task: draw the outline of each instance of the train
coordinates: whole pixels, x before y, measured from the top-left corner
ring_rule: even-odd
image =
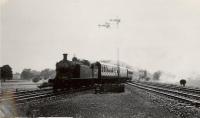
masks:
[[[93,63],[88,62],[90,61],[84,60],[86,61],[82,61],[78,60],[75,56],[71,61],[67,59],[68,54],[65,53],[62,60],[56,63],[56,75],[54,79],[50,80],[50,84],[51,82],[55,91],[65,89],[71,89],[85,87],[93,87],[98,85],[99,86],[112,85],[116,85],[121,86],[123,82],[124,83],[131,80],[132,79],[133,71],[129,68],[114,64],[97,61]]]

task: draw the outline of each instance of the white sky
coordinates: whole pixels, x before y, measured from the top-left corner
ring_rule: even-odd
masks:
[[[116,60],[117,54],[117,47],[120,47],[120,60],[121,60],[133,66],[147,69],[151,71],[162,70],[174,73],[185,73],[196,72],[200,73],[200,1],[198,0],[97,0],[14,0],[7,0],[1,7],[1,23],[2,27],[1,56],[0,65],[8,64],[12,66],[14,72],[20,72],[25,68],[30,68],[38,70],[46,68],[55,68],[55,63],[61,59],[62,59],[62,53],[66,52],[70,54],[71,58],[75,53],[77,57],[92,60],[109,59]],[[121,21],[118,27],[114,24],[108,29],[102,27],[98,28],[98,24],[103,24],[114,18],[120,18]]]

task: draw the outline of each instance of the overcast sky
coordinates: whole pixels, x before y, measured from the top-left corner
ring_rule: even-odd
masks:
[[[62,59],[62,53],[69,53],[71,58],[74,54],[78,57],[91,60],[109,59],[116,60],[117,54],[117,47],[119,47],[120,53],[120,60],[136,67],[147,69],[151,71],[161,70],[174,73],[186,73],[195,72],[200,73],[200,1],[198,0],[7,0],[1,7],[1,43],[1,58],[0,66],[7,64],[12,66],[14,72],[20,72],[25,68],[30,68],[38,70],[46,68],[55,68],[55,63],[61,59]],[[118,26],[112,21],[110,28],[98,27],[98,24],[103,24],[114,18],[119,18],[121,21]]]

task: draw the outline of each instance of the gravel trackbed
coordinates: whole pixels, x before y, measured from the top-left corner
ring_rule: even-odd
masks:
[[[24,105],[18,106],[18,116],[29,116],[33,115],[37,116],[60,117],[65,117],[86,118],[181,118],[186,117],[197,118],[200,116],[200,112],[199,108],[192,108],[194,107],[189,108],[182,105],[182,107],[186,109],[181,109],[177,102],[164,97],[153,94],[136,88],[128,85],[126,87],[126,92],[122,93],[112,93],[94,94],[94,91],[87,91],[58,97],[41,99],[37,101],[37,100],[27,103]]]

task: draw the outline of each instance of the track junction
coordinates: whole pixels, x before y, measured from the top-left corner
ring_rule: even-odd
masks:
[[[189,104],[193,106],[200,107],[200,89],[196,88],[187,87],[183,87],[181,86],[168,84],[160,83],[146,82],[132,81],[125,83],[128,85],[151,92],[156,93],[160,95],[164,95],[165,96],[181,102]],[[0,94],[0,103],[2,103],[6,101],[14,100],[16,103],[17,104],[24,103],[31,100],[34,100],[42,98],[56,96],[60,95],[73,93],[82,91],[90,89],[94,89],[92,88],[83,88],[66,90],[62,91],[54,92],[52,88],[51,87],[49,88],[38,89],[32,90],[12,91],[8,91]]]

